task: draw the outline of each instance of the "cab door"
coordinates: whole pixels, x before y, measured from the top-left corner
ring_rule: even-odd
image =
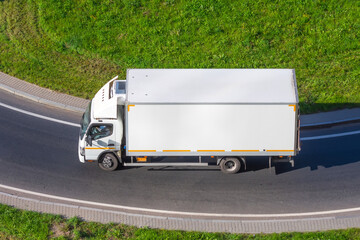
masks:
[[[105,151],[110,151],[115,149],[116,140],[115,137],[116,136],[114,126],[113,124],[103,123],[95,123],[97,124],[92,124],[89,128],[86,137],[87,137],[86,142],[85,152],[86,160],[97,160],[100,155]]]

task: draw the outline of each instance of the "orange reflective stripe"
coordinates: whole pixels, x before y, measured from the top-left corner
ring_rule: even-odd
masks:
[[[230,150],[233,152],[259,152],[259,150]]]
[[[291,105],[287,105],[294,108],[294,111],[296,111],[296,105],[293,104],[289,104]]]
[[[128,105],[128,113],[130,111],[130,107],[134,107],[136,105]]]
[[[197,152],[225,152],[225,150],[197,150]]]
[[[163,152],[189,152],[192,150],[163,150]]]
[[[130,152],[156,152],[156,150],[127,150]]]

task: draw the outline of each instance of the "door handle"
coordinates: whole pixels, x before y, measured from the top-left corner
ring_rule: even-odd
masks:
[[[108,144],[108,146],[114,146],[114,144]]]

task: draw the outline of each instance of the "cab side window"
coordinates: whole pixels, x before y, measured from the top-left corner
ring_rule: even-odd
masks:
[[[91,136],[93,140],[95,140],[106,137],[112,135],[113,131],[113,126],[109,124],[105,125],[104,124],[101,124],[97,125],[93,125],[90,129],[89,131]]]

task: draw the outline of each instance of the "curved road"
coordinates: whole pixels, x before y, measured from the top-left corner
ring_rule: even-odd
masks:
[[[127,168],[112,172],[105,172],[98,168],[96,164],[81,164],[77,158],[77,148],[78,128],[37,118],[0,106],[0,180],[1,184],[43,193],[77,199],[135,207],[175,211],[232,214],[272,214],[313,212],[360,207],[360,134],[332,138],[303,141],[301,154],[295,158],[295,167],[291,168],[289,164],[279,164],[268,170],[267,159],[259,158],[249,159],[246,172],[234,175],[223,174],[216,166],[208,168]],[[80,114],[49,107],[0,91],[0,102],[22,109],[43,115],[75,123],[79,122]],[[350,124],[345,126],[302,131],[301,137],[307,137],[355,131],[360,130],[360,124]]]

